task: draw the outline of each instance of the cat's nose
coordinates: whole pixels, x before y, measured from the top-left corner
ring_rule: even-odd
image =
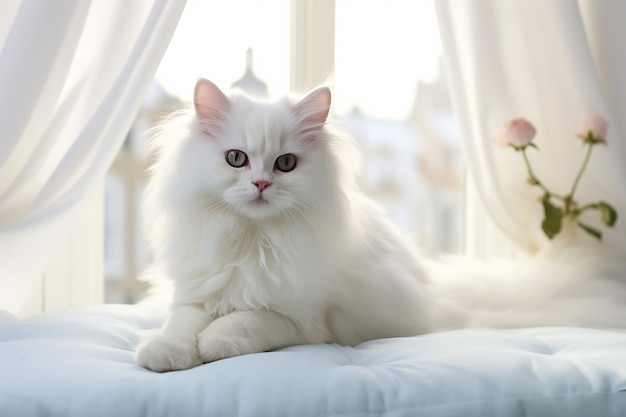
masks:
[[[263,180],[259,180],[251,182],[258,188],[259,192],[263,192],[265,188],[272,184],[271,183],[267,181]]]

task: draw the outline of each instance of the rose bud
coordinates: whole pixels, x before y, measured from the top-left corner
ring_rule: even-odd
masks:
[[[536,133],[535,127],[525,119],[521,118],[516,118],[505,124],[498,138],[498,144],[503,147],[507,146],[511,146],[515,148],[523,148],[529,145]]]
[[[606,119],[599,115],[595,115],[588,118],[579,132],[578,136],[586,142],[594,144],[597,143],[606,143],[606,139],[608,127],[608,123]]]

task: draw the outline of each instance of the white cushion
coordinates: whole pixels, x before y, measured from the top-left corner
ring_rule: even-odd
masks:
[[[626,332],[577,328],[537,328],[517,330],[461,330],[413,337],[370,341],[354,348],[331,345],[293,346],[273,352],[248,355],[216,362],[185,371],[158,374],[138,367],[133,361],[133,349],[142,336],[157,328],[164,318],[164,313],[137,306],[104,306],[44,315],[0,326],[0,416],[61,416],[65,417],[128,416],[229,416],[342,416],[534,416],[626,416]]]

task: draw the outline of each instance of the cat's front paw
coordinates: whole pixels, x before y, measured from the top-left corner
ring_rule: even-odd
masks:
[[[210,328],[206,328],[198,337],[198,351],[200,359],[203,363],[207,363],[240,355],[257,352],[252,345],[251,340],[245,337],[234,335],[228,335],[216,332],[212,332]]]
[[[174,338],[161,335],[157,335],[141,344],[137,349],[135,355],[136,362],[141,366],[147,369],[157,372],[163,372],[188,369],[203,364],[198,355],[195,337],[182,337]]]

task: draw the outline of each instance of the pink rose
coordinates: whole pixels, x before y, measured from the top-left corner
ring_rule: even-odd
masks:
[[[607,120],[603,117],[599,115],[593,115],[586,120],[583,126],[579,132],[578,136],[586,142],[597,143],[606,143],[606,137],[608,129],[608,124]]]
[[[515,148],[522,148],[528,146],[536,134],[536,129],[532,124],[525,119],[521,118],[517,118],[512,120],[505,124],[498,138],[498,144],[503,147],[507,146],[511,146]]]

